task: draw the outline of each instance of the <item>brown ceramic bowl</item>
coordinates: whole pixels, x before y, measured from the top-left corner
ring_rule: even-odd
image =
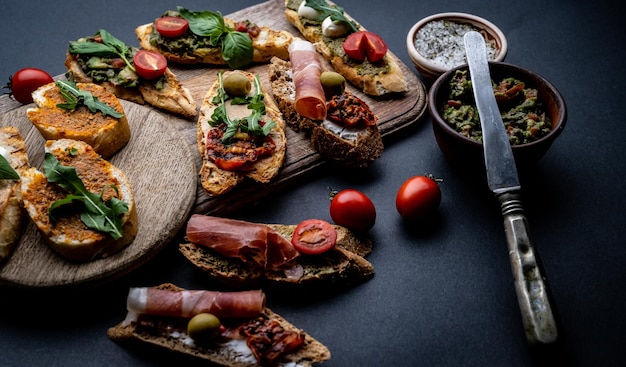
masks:
[[[426,44],[437,44],[445,53],[430,54],[421,53],[416,46],[416,38],[425,33],[419,31],[434,27],[445,34],[451,25],[457,26],[470,27],[484,35],[486,42],[493,45],[496,51],[489,60],[503,62],[508,50],[508,43],[504,34],[497,26],[485,19],[471,14],[455,12],[446,12],[432,15],[422,19],[413,26],[407,34],[406,43],[408,53],[416,69],[429,84],[442,74],[452,68],[466,63],[462,37],[460,33],[455,36],[445,37],[441,34],[428,40],[421,39]],[[453,62],[447,57],[443,60],[437,58],[447,54],[453,54],[464,59],[460,62]],[[461,32],[457,28],[456,32]],[[419,47],[422,48],[422,42]]]
[[[559,91],[547,80],[536,73],[515,65],[499,62],[489,62],[490,71],[492,80],[500,80],[506,77],[513,77],[525,82],[526,86],[537,89],[539,99],[542,104],[547,116],[552,123],[552,130],[539,139],[529,143],[518,145],[513,145],[512,148],[518,168],[524,168],[532,165],[541,159],[564,129],[567,117],[567,110],[565,101]],[[460,167],[473,168],[484,167],[482,144],[477,141],[460,134],[442,118],[441,111],[443,106],[449,98],[449,81],[457,70],[466,70],[469,66],[463,65],[452,69],[440,76],[433,84],[429,92],[428,110],[431,116],[433,129],[436,140],[442,152],[449,162]]]

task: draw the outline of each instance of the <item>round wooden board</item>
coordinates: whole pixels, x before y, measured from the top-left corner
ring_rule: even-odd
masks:
[[[74,286],[90,286],[112,280],[125,274],[143,264],[157,253],[174,238],[187,219],[195,200],[197,181],[197,173],[192,152],[181,133],[172,127],[169,117],[151,108],[121,100],[131,128],[131,139],[125,147],[110,159],[111,163],[124,171],[131,183],[138,211],[139,227],[135,241],[121,251],[109,257],[79,264],[68,261],[53,252],[44,242],[35,226],[29,218],[25,221],[22,236],[12,255],[0,265],[0,283],[18,287],[43,288]],[[33,104],[15,109],[0,116],[0,126],[12,125],[18,128],[25,139],[31,166],[41,169],[44,153],[44,140],[27,118],[26,111]]]

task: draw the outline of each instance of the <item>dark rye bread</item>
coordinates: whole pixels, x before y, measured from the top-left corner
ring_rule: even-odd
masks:
[[[246,367],[261,366],[248,358],[241,358],[238,351],[225,345],[217,343],[210,346],[200,346],[192,344],[179,338],[172,338],[170,330],[139,329],[134,322],[126,325],[122,322],[106,330],[108,337],[115,342],[139,351],[151,351],[159,350],[186,357],[191,360],[195,360],[208,362],[212,366]],[[263,314],[271,319],[278,321],[284,329],[298,331],[304,335],[305,339],[304,344],[297,350],[285,356],[279,366],[292,365],[307,367],[331,359],[331,354],[327,347],[304,331],[300,329],[266,307]],[[181,290],[183,289],[170,283],[158,285],[160,289]],[[184,365],[183,360],[178,360],[176,364]]]
[[[346,286],[364,281],[374,276],[374,269],[371,263],[364,258],[373,250],[371,241],[358,238],[354,233],[343,227],[334,225],[337,232],[337,245],[332,250],[320,255],[301,255],[297,261],[303,268],[305,274],[297,281],[288,279],[282,272],[268,271],[258,268],[252,268],[239,259],[224,257],[202,246],[191,243],[180,244],[179,248],[182,254],[194,265],[213,280],[232,288],[247,288],[267,285],[274,288],[282,288],[326,286]],[[269,226],[278,232],[284,237],[290,240],[296,225],[269,224]]]
[[[378,127],[374,125],[349,129],[327,120],[323,121],[315,121],[298,114],[295,109],[295,88],[291,73],[291,63],[277,58],[271,58],[268,70],[272,94],[284,118],[287,125],[297,132],[303,132],[309,135],[314,149],[325,159],[336,162],[344,166],[360,168],[366,167],[382,154],[384,147]]]

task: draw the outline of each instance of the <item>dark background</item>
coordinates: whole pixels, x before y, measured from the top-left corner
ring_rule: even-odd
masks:
[[[623,17],[605,1],[486,1],[472,0],[417,2],[394,0],[371,2],[344,0],[339,4],[368,29],[381,35],[396,54],[413,70],[404,44],[407,31],[419,19],[439,12],[460,11],[484,17],[500,27],[509,41],[507,61],[540,73],[560,89],[568,105],[568,121],[564,132],[541,162],[523,178],[523,198],[530,228],[552,289],[561,324],[561,343],[548,354],[537,354],[526,346],[515,295],[499,208],[479,177],[465,176],[447,164],[435,143],[428,115],[400,138],[388,142],[383,156],[371,167],[357,174],[329,166],[303,184],[261,202],[248,210],[234,213],[234,217],[269,223],[296,223],[311,216],[329,220],[327,189],[356,188],[372,197],[379,217],[371,235],[376,247],[369,258],[378,272],[373,279],[345,292],[308,299],[269,294],[268,305],[330,347],[332,359],[323,366],[532,366],[542,363],[563,366],[623,366],[626,318],[625,223],[625,130],[623,82],[626,38]],[[129,286],[149,286],[169,281],[188,288],[210,287],[171,245],[150,262],[129,276],[94,291],[35,293],[0,290],[0,366],[148,366],[167,365],[159,355],[144,355],[121,347],[107,339],[106,329],[124,319],[126,293]],[[68,42],[104,28],[130,45],[137,45],[133,30],[179,4],[193,10],[211,9],[227,14],[258,2],[250,1],[173,2],[167,1],[8,1],[3,2],[3,19],[0,25],[0,78],[4,79],[23,67],[39,67],[56,76],[65,72],[63,63]],[[426,228],[412,230],[401,222],[394,205],[396,191],[405,179],[428,172],[443,178],[443,198],[437,219]]]

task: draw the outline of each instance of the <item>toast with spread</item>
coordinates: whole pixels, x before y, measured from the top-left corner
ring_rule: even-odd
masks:
[[[162,53],[169,61],[181,64],[196,64],[227,65],[233,69],[243,67],[251,63],[265,63],[273,56],[288,59],[287,49],[293,38],[292,34],[286,31],[272,29],[266,26],[259,26],[247,20],[235,20],[223,17],[220,13],[208,10],[196,12],[188,10],[179,6],[176,11],[168,11],[151,23],[138,26],[135,32],[143,49],[156,51]],[[215,37],[216,32],[224,36]],[[211,27],[205,26],[211,23]]]
[[[218,73],[216,80],[203,99],[197,124],[197,146],[202,159],[202,166],[200,170],[200,178],[202,186],[209,195],[216,196],[224,194],[230,191],[246,179],[263,184],[270,182],[279,172],[284,161],[286,149],[285,123],[271,95],[266,92],[259,76],[245,71],[235,70]]]
[[[11,126],[0,127],[0,262],[9,257],[18,242],[25,216],[20,188],[20,176],[25,170],[29,168],[29,161],[24,140],[18,129]]]
[[[78,82],[99,84],[119,98],[141,104],[147,104],[155,107],[186,118],[195,118],[197,114],[197,106],[189,90],[180,83],[174,73],[167,66],[159,76],[148,78],[138,75],[134,58],[140,51],[136,47],[128,46],[105,30],[101,29],[95,35],[81,38],[70,43],[65,62],[69,79]]]
[[[304,38],[315,44],[318,50],[331,65],[350,82],[369,95],[376,96],[405,92],[409,89],[406,77],[400,66],[400,61],[393,53],[386,51],[381,59],[373,62],[366,58],[361,60],[348,56],[343,48],[343,44],[352,33],[366,30],[353,19],[344,13],[342,8],[325,0],[285,0],[285,14],[287,21],[297,28]],[[331,22],[327,27],[323,22]],[[343,20],[334,20],[339,18]]]
[[[134,240],[138,227],[138,216],[131,185],[123,171],[106,161],[89,145],[81,141],[68,139],[48,140],[44,146],[45,153],[43,172],[33,166],[24,172],[21,181],[21,193],[26,211],[45,241],[51,249],[66,259],[76,262],[84,262],[110,255],[129,245]]]
[[[236,367],[280,367],[295,366],[310,367],[330,359],[331,354],[327,347],[303,330],[298,328],[265,306],[265,294],[259,290],[240,292],[220,292],[201,290],[187,290],[166,282],[156,287],[130,289],[127,300],[128,315],[125,320],[107,330],[108,337],[115,342],[133,349],[146,351],[163,350],[198,361],[203,361],[213,366]]]
[[[294,290],[322,287],[326,289],[335,288],[340,289],[360,283],[373,277],[375,272],[372,264],[365,257],[373,250],[371,241],[357,236],[345,227],[327,224],[335,233],[334,245],[326,251],[318,254],[304,254],[293,245],[294,234],[299,225],[268,224],[254,223],[239,220],[198,215],[193,215],[188,222],[186,233],[186,242],[179,245],[180,252],[204,274],[214,281],[236,289],[264,286]],[[312,227],[310,233],[317,242],[325,234]]]

